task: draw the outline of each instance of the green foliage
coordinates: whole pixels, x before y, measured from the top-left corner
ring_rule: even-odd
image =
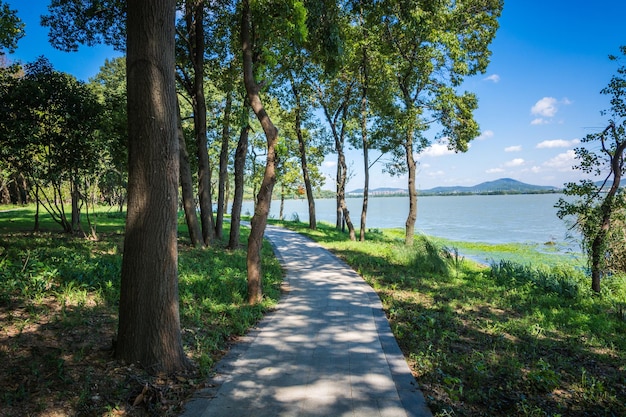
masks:
[[[9,5],[1,1],[0,2],[0,48],[6,48],[11,54],[16,49],[18,40],[25,35],[24,28],[24,24],[17,16],[15,10],[10,9]],[[3,51],[0,50],[0,55],[3,55]]]
[[[49,40],[55,48],[65,51],[76,51],[80,44],[92,46],[102,43],[110,45],[121,51],[125,49],[126,19],[126,0],[102,0],[86,2],[77,0],[52,0],[48,6],[48,14],[41,17],[42,26],[49,28]]]
[[[547,292],[552,292],[565,299],[573,299],[584,293],[582,284],[586,278],[584,272],[564,265],[551,267],[524,265],[508,261],[503,260],[499,262],[492,262],[490,266],[491,277],[497,282],[501,284],[505,284],[512,287],[523,285],[530,283]]]
[[[109,221],[109,233],[97,242],[56,233],[29,234],[23,231],[30,229],[28,219],[32,216],[33,207],[26,207],[2,213],[0,234],[0,307],[3,317],[0,330],[18,334],[14,338],[4,336],[0,357],[0,400],[11,416],[15,406],[22,411],[41,403],[43,408],[57,397],[65,398],[64,404],[77,410],[91,409],[93,415],[106,415],[108,409],[124,408],[129,397],[137,397],[129,389],[137,377],[123,378],[110,358],[111,337],[115,333],[120,284],[121,249],[125,216],[116,212],[100,213],[100,217]],[[185,350],[198,366],[198,375],[187,383],[187,395],[201,382],[235,337],[243,334],[261,318],[279,299],[282,270],[268,243],[263,245],[264,301],[251,307],[246,300],[246,250],[228,251],[217,245],[207,249],[190,248],[182,243],[179,249],[179,285],[182,334]],[[250,233],[244,228],[241,238],[242,245]],[[56,347],[61,340],[68,340],[67,345]],[[97,393],[102,399],[94,403],[93,398]],[[12,382],[27,380],[28,384]],[[94,367],[93,372],[87,371],[90,365]],[[41,353],[32,356],[31,351]]]
[[[621,66],[605,88],[601,90],[601,94],[610,96],[610,109],[600,112],[610,117],[607,128],[600,132],[587,135],[582,141],[583,145],[575,149],[577,164],[574,168],[581,171],[589,177],[577,183],[567,183],[563,193],[570,198],[560,198],[556,205],[558,217],[562,219],[572,215],[575,220],[575,225],[580,231],[583,237],[583,248],[587,254],[592,278],[592,286],[595,292],[600,292],[600,277],[610,272],[626,273],[625,255],[626,249],[623,227],[625,223],[626,199],[621,181],[626,169],[624,165],[626,150],[626,66]],[[619,49],[626,57],[626,45]],[[618,60],[613,55],[610,60]]]

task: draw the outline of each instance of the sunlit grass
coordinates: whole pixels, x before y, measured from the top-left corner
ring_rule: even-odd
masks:
[[[626,339],[626,322],[618,306],[626,291],[625,277],[606,277],[603,296],[591,294],[589,279],[578,263],[544,258],[550,254],[537,255],[537,248],[526,248],[521,245],[468,245],[476,250],[514,254],[514,261],[500,258],[489,265],[479,264],[465,257],[465,247],[455,248],[456,242],[444,242],[418,236],[412,248],[404,247],[402,231],[372,230],[366,243],[353,242],[329,225],[320,225],[317,231],[309,231],[304,224],[284,223],[289,227],[308,235],[333,251],[362,275],[379,292],[394,332],[433,411],[438,416],[464,416],[487,415],[528,416],[626,415]]]
[[[125,410],[130,393],[141,380],[119,381],[109,352],[116,329],[117,321],[125,214],[103,208],[96,213],[100,230],[107,230],[95,241],[61,233],[60,228],[44,213],[40,219],[43,232],[33,234],[34,206],[12,208],[10,212],[0,213],[0,371],[0,402],[10,415],[13,410],[29,411],[33,415],[46,408],[58,398],[65,398],[67,407],[73,410],[90,410],[91,415],[106,415],[107,410]],[[186,245],[184,217],[179,218],[180,233],[179,258],[179,287],[181,323],[184,348],[189,357],[197,364],[198,378],[205,376],[235,338],[243,334],[261,318],[279,299],[282,271],[268,243],[263,247],[264,299],[260,305],[248,306],[246,295],[246,249],[226,250],[220,241],[208,249],[192,248]],[[241,244],[244,249],[249,232],[242,227]],[[43,350],[52,354],[39,355],[29,361],[30,353]],[[69,378],[65,368],[71,363],[75,370]],[[93,403],[94,396],[106,399]],[[186,385],[193,392],[193,380]],[[228,236],[229,229],[226,223],[224,236]],[[109,339],[97,340],[99,334]],[[87,372],[87,367],[94,367],[94,371]],[[66,358],[61,365],[59,357]]]

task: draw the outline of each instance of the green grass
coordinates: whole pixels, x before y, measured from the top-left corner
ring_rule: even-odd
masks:
[[[417,238],[414,247],[405,248],[400,231],[373,231],[367,235],[368,242],[352,242],[331,226],[322,225],[315,231],[309,231],[304,224],[286,222],[286,226],[308,235],[333,251],[363,276],[379,292],[395,335],[427,399],[429,405],[436,416],[619,416],[626,415],[626,325],[624,312],[625,277],[606,278],[603,282],[605,289],[601,296],[594,296],[589,289],[591,283],[577,263],[551,259],[546,263],[531,250],[527,256],[521,256],[515,245],[507,246],[506,251],[515,252],[516,261],[500,260],[488,266],[475,263],[459,255],[465,250],[421,236]]]
[[[180,215],[179,276],[180,313],[184,349],[197,366],[197,373],[182,380],[150,379],[135,367],[122,367],[111,360],[111,343],[116,330],[124,223],[124,214],[102,209],[94,215],[100,231],[99,240],[89,240],[60,233],[60,228],[43,212],[40,220],[43,232],[32,234],[34,207],[27,206],[0,213],[0,404],[0,416],[36,414],[45,409],[51,412],[62,403],[63,413],[86,415],[115,415],[114,410],[125,410],[146,384],[162,391],[156,398],[175,397],[176,401],[157,401],[148,407],[148,412],[160,414],[176,409],[182,398],[198,388],[216,360],[220,358],[236,337],[242,335],[273,307],[280,296],[282,271],[268,243],[263,247],[264,301],[258,306],[249,306],[246,301],[246,254],[244,249],[226,250],[220,242],[208,249],[191,248],[186,244],[184,218]],[[241,241],[244,248],[249,231],[242,227]],[[225,237],[230,232],[226,223]]]

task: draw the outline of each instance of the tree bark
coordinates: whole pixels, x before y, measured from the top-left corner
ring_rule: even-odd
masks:
[[[74,177],[71,181],[71,232],[77,234],[81,232],[80,213],[80,193],[77,181]]]
[[[351,86],[346,89],[343,101],[333,116],[331,116],[328,107],[323,105],[323,111],[330,125],[335,144],[335,150],[338,156],[337,177],[337,228],[343,230],[343,223],[347,225],[351,241],[356,241],[356,235],[353,223],[352,223],[345,199],[345,188],[348,176],[348,172],[344,149],[346,126],[348,114],[348,101],[351,94]],[[338,129],[338,119],[341,119],[341,129]]]
[[[233,203],[231,213],[231,222],[230,235],[228,247],[230,249],[236,249],[239,245],[241,213],[244,189],[244,179],[245,161],[248,145],[248,133],[251,126],[247,125],[242,128],[235,155],[234,170],[234,188]]]
[[[340,205],[344,220],[348,228],[349,236],[350,240],[355,241],[356,239],[356,235],[354,226],[351,220],[349,212],[345,198],[345,188],[347,180],[347,164],[345,158],[345,154],[343,150],[343,139],[341,146],[336,148],[338,155],[339,160],[339,164],[341,167],[341,176],[338,188],[338,200]]]
[[[219,162],[218,205],[217,206],[216,229],[216,235],[217,239],[221,240],[223,236],[223,225],[226,189],[226,184],[228,180],[228,157],[230,130],[230,117],[232,105],[232,90],[227,92],[226,101],[224,112],[224,117],[222,129],[222,138]]]
[[[255,212],[251,221],[251,229],[248,244],[247,260],[248,278],[248,303],[255,304],[262,300],[262,288],[261,253],[263,237],[269,213],[273,188],[276,181],[276,154],[275,149],[278,139],[278,131],[265,110],[259,95],[260,87],[255,81],[253,73],[254,68],[252,38],[250,34],[251,24],[251,17],[249,0],[242,0],[242,9],[241,41],[243,54],[244,82],[249,102],[265,133],[267,146],[266,163],[263,179],[257,197]]]
[[[301,166],[306,193],[307,197],[309,218],[309,228],[312,230],[316,230],[316,221],[315,202],[307,163],[306,150],[306,145],[302,131],[301,100],[300,93],[293,78],[291,78],[292,92],[293,92],[296,104],[295,109],[295,126],[298,143]]]
[[[369,196],[369,146],[367,126],[368,89],[369,85],[369,67],[367,49],[368,32],[363,20],[363,5],[360,1],[360,25],[363,32],[363,45],[361,65],[361,73],[362,77],[361,84],[361,131],[364,166],[364,184],[360,231],[360,241],[363,242],[366,240],[366,225]]]
[[[189,31],[190,54],[194,72],[192,99],[194,114],[194,128],[197,145],[198,169],[198,187],[200,211],[203,237],[205,245],[210,246],[215,238],[215,227],[212,206],[211,183],[211,170],[208,155],[207,132],[207,110],[204,92],[204,55],[205,45],[204,20],[204,2],[200,0],[188,1],[187,20]]]
[[[188,366],[181,339],[178,296],[177,247],[177,223],[179,152],[177,136],[177,111],[174,70],[175,66],[174,51],[176,0],[128,0],[127,5],[127,51],[129,166],[128,203],[121,278],[118,337],[115,350],[115,358],[131,363],[137,362],[152,373],[173,373],[185,370]]]
[[[417,216],[417,202],[416,179],[416,165],[413,153],[413,130],[408,130],[405,143],[405,149],[408,177],[409,210],[409,211],[405,225],[405,244],[408,246],[412,246],[414,241],[415,227]]]
[[[340,196],[340,190],[342,174],[342,169],[338,159],[337,163],[336,178],[336,229],[341,231],[344,224],[343,215]]]
[[[189,155],[187,151],[182,125],[180,113],[180,108],[178,105],[177,120],[177,126],[179,149],[180,181],[182,192],[182,199],[185,215],[186,222],[192,246],[197,247],[205,247],[200,226],[197,215],[196,206],[194,198],[192,175],[189,160]]]

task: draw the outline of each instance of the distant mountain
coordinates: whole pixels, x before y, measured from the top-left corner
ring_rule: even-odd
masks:
[[[420,195],[447,195],[470,194],[518,194],[560,192],[559,187],[533,185],[524,183],[510,178],[502,178],[497,180],[485,182],[472,186],[455,186],[437,187],[418,191]],[[377,188],[370,191],[370,195],[374,196],[379,195],[394,195],[407,194],[407,189],[391,188]],[[346,193],[349,195],[363,195],[363,189],[358,189]]]
[[[426,190],[421,190],[420,194],[424,195],[439,194],[490,194],[501,193],[505,194],[516,193],[520,194],[525,193],[556,192],[560,189],[552,186],[543,186],[527,184],[510,178],[502,178],[494,181],[484,182],[474,186],[469,187],[461,186],[437,187]]]

